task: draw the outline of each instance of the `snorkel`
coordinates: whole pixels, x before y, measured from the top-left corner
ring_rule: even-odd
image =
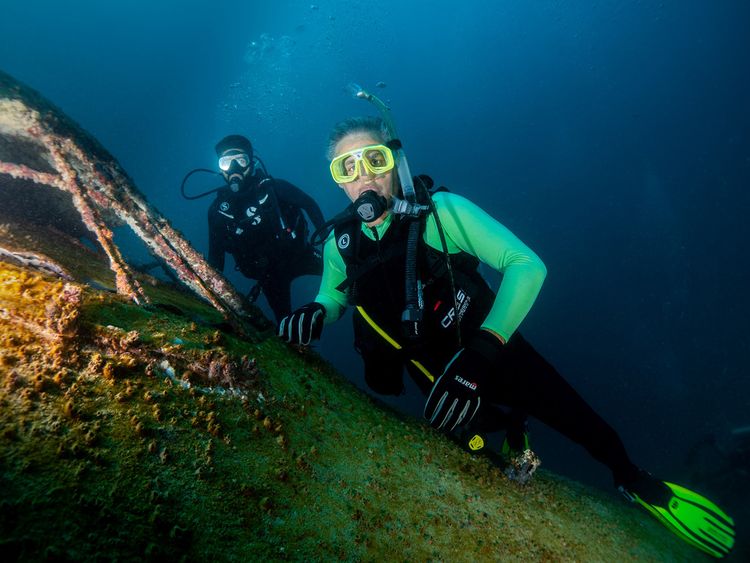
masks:
[[[389,106],[376,96],[368,92],[354,82],[348,84],[347,88],[353,97],[367,101],[374,105],[380,114],[391,138],[387,145],[393,152],[396,160],[398,173],[404,198],[404,201],[394,196],[391,202],[391,210],[397,214],[415,217],[428,210],[428,206],[418,204],[413,182],[407,159],[401,142],[398,136]]]
[[[417,251],[420,232],[420,222],[416,220],[423,212],[429,210],[429,206],[418,204],[412,177],[402,145],[398,137],[393,119],[389,107],[376,96],[368,92],[355,83],[350,83],[347,88],[355,98],[364,100],[374,105],[379,112],[391,137],[391,141],[385,144],[393,151],[395,157],[404,200],[393,197],[391,204],[391,209],[394,213],[402,215],[409,219],[405,269],[406,285],[406,305],[401,318],[405,336],[411,339],[417,339],[421,334],[421,324],[424,306],[421,281],[417,275]]]

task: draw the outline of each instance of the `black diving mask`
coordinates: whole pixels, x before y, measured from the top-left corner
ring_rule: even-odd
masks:
[[[244,153],[225,155],[219,158],[218,164],[231,190],[235,193],[239,191],[245,179],[252,171],[250,157]]]
[[[240,154],[226,155],[219,158],[218,165],[221,171],[225,172],[229,172],[232,167],[236,168],[245,169],[249,167],[250,163],[250,157],[244,153],[238,153]]]

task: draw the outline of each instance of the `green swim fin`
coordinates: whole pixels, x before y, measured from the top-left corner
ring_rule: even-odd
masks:
[[[506,435],[501,446],[500,454],[505,461],[507,462],[521,454],[525,451],[530,449],[530,442],[528,432],[524,430],[520,433],[511,434],[509,431]]]
[[[679,485],[659,480],[643,471],[636,481],[626,486],[620,486],[619,490],[630,500],[639,504],[676,535],[689,544],[717,558],[726,557],[734,545],[735,539],[734,521],[714,503],[702,496]]]

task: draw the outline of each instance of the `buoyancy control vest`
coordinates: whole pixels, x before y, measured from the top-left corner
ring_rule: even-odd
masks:
[[[454,299],[445,256],[424,241],[425,218],[421,218],[421,230],[417,255],[417,274],[422,286],[424,309],[421,334],[415,339],[405,337],[402,331],[401,315],[405,305],[405,260],[409,221],[414,219],[395,216],[382,239],[373,240],[363,234],[360,221],[350,221],[336,226],[334,230],[338,250],[346,266],[346,279],[337,289],[349,291],[349,302],[356,307],[353,318],[356,349],[365,361],[365,380],[374,391],[384,394],[399,394],[403,391],[402,370],[405,365],[419,387],[426,392],[460,346],[458,330],[463,341],[480,328],[496,297],[478,271],[479,259],[465,252],[451,255],[455,292]]]
[[[226,188],[218,192],[216,212],[220,215],[226,251],[233,255],[238,269],[248,277],[257,278],[270,268],[270,259],[282,259],[295,260],[307,245],[308,226],[301,209],[278,200],[273,186],[274,180],[268,176],[259,181],[257,185],[235,195]]]

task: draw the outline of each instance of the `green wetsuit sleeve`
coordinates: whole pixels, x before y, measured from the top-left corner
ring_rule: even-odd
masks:
[[[452,254],[464,250],[503,275],[495,301],[482,326],[499,334],[507,341],[519,326],[531,308],[540,290],[546,275],[546,268],[540,258],[509,230],[479,207],[468,200],[453,193],[440,192],[432,196],[444,230],[448,251]],[[427,244],[442,252],[442,246],[434,217],[429,215],[424,236]]]
[[[346,267],[336,245],[335,237],[332,232],[325,243],[323,250],[323,270],[319,292],[314,300],[326,308],[325,324],[333,323],[340,318],[347,305],[347,294],[336,289],[338,285],[346,279]]]

